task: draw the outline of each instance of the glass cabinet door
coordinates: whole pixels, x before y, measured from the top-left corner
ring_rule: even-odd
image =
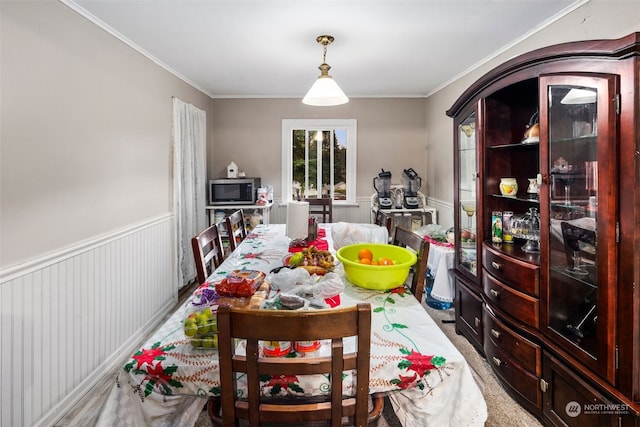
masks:
[[[478,275],[477,268],[476,209],[476,179],[477,175],[476,152],[476,119],[475,112],[466,117],[458,126],[458,183],[458,211],[459,224],[456,224],[456,242],[460,244],[457,246],[459,265],[462,269],[474,276]]]
[[[542,87],[546,94],[548,141],[547,167],[549,173],[547,201],[548,211],[548,286],[547,327],[569,346],[580,350],[579,355],[596,365],[608,358],[605,337],[612,324],[613,314],[607,311],[607,280],[614,268],[608,266],[614,251],[601,243],[614,236],[614,226],[611,215],[615,208],[607,205],[609,198],[605,193],[615,190],[607,188],[612,181],[615,155],[615,120],[611,120],[613,107],[608,104],[611,81],[606,78],[589,78],[557,76],[542,79]]]

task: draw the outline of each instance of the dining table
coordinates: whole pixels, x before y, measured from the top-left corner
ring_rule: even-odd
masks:
[[[343,283],[343,289],[331,305],[348,306],[364,301],[372,305],[369,393],[385,393],[403,426],[483,426],[487,418],[487,407],[481,391],[467,362],[416,298],[404,286],[384,291],[368,289],[351,284],[346,278],[341,264],[337,262],[334,271]],[[219,365],[216,348],[194,348],[185,333],[184,322],[195,304],[200,304],[208,290],[237,270],[257,270],[265,273],[267,283],[274,269],[282,266],[291,254],[291,239],[286,237],[286,224],[258,225],[211,275],[152,335],[126,362],[118,374],[100,412],[97,426],[194,426],[208,398],[220,395]],[[319,224],[317,243],[335,253],[332,224]],[[303,383],[295,384],[290,380],[277,382],[279,393],[298,392],[302,389],[321,390],[322,386]]]

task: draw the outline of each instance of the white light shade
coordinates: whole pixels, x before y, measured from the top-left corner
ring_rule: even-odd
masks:
[[[302,100],[303,104],[314,106],[332,106],[344,104],[350,100],[348,98],[333,79],[328,75],[321,75],[318,78]]]
[[[587,104],[596,102],[596,95],[597,95],[595,90],[581,89],[573,88],[566,94],[560,102],[563,104],[573,105],[578,104]]]

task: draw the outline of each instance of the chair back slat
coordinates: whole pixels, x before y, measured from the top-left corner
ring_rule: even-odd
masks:
[[[379,209],[376,214],[375,220],[375,224],[386,228],[388,232],[388,235],[391,236],[392,234],[392,218],[390,215],[386,215],[383,210]]]
[[[417,261],[412,269],[411,282],[410,288],[413,295],[421,302],[424,294],[426,281],[427,264],[430,246],[429,242],[417,234],[400,226],[396,226],[393,236],[391,240],[392,244],[398,246],[411,248],[417,253]]]
[[[309,203],[309,212],[310,216],[316,216],[320,218],[322,223],[333,223],[333,210],[332,199],[324,197],[326,198],[307,198],[303,200]]]
[[[241,419],[247,419],[252,426],[267,422],[299,424],[303,422],[326,420],[334,427],[342,426],[342,417],[351,416],[356,426],[366,426],[369,418],[368,402],[371,324],[371,308],[369,304],[361,303],[356,306],[326,310],[290,311],[262,310],[250,310],[221,305],[217,311],[219,340],[218,356],[220,361],[222,425],[233,426]],[[329,397],[273,399],[261,397],[260,377],[266,375],[309,375],[330,374],[331,389]],[[262,357],[260,347],[262,341],[310,341],[331,340],[330,356],[314,356],[310,354],[300,358]],[[343,372],[355,369],[355,388],[353,396],[343,396]],[[236,373],[245,374],[247,385],[247,397],[240,400],[236,395]],[[246,355],[235,355],[236,339],[246,340]],[[355,337],[357,344],[355,352],[345,351],[344,338]]]
[[[220,233],[216,224],[213,225],[204,230],[196,236],[193,237],[191,241],[197,273],[197,279],[200,284],[204,283],[211,274],[224,260],[224,251]]]
[[[246,238],[247,232],[242,209],[241,209],[234,212],[225,219],[226,230],[228,235],[229,241],[230,250],[234,251],[239,244]]]

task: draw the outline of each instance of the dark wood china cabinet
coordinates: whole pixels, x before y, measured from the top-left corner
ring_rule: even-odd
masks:
[[[464,336],[483,354],[508,393],[547,425],[572,426],[640,426],[640,95],[640,32],[620,39],[573,42],[540,49],[515,58],[495,68],[469,87],[447,112],[454,120],[455,215],[456,241],[455,284],[456,331]]]

